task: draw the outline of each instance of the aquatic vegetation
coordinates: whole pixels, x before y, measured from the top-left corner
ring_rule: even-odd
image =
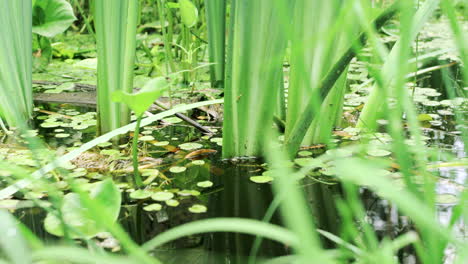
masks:
[[[145,0],[133,1],[42,0],[30,1],[0,1],[3,26],[0,30],[10,37],[0,39],[0,84],[0,150],[0,227],[6,234],[0,238],[0,262],[12,263],[55,262],[100,263],[318,263],[466,263],[468,245],[464,235],[468,214],[466,184],[466,114],[468,110],[467,85],[464,5],[460,1],[276,0]],[[53,58],[40,69],[32,66],[40,58]],[[32,16],[32,26],[17,19]]]
[[[122,103],[109,101],[113,93],[118,91],[130,93],[133,91],[133,70],[135,61],[136,43],[136,34],[138,18],[138,9],[139,1],[121,1],[103,0],[101,1],[94,1],[95,7],[95,22],[98,58],[98,87],[97,92],[98,126],[98,134],[104,134],[118,128],[128,124],[130,121],[130,114],[128,106]]]
[[[32,58],[31,54],[32,46],[32,13],[31,2],[27,0],[19,1],[1,1],[0,6],[1,13],[0,16],[2,26],[0,30],[0,34],[3,38],[0,42],[0,124],[2,129],[6,130],[4,120],[10,127],[15,127],[25,122],[32,116],[33,105],[32,98]]]

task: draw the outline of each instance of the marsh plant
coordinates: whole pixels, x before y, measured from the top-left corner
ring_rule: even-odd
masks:
[[[231,256],[239,263],[278,263],[299,264],[322,263],[401,263],[409,251],[417,264],[466,263],[468,259],[468,242],[456,230],[468,220],[466,179],[449,188],[457,190],[457,196],[440,196],[438,187],[450,180],[438,178],[433,172],[438,169],[463,171],[458,178],[466,177],[466,101],[467,65],[466,6],[465,1],[433,0],[420,1],[318,0],[157,0],[102,0],[84,1],[46,0],[0,0],[0,124],[5,131],[19,126],[18,133],[3,134],[0,144],[0,230],[4,231],[0,237],[0,263],[174,263],[163,259],[167,243],[192,235],[221,232],[245,234],[255,237],[249,256]],[[41,143],[52,129],[59,134],[80,115],[77,109],[62,112],[39,104],[34,113],[32,80],[33,58],[44,56],[48,61],[34,75],[39,77],[52,56],[54,37],[81,36],[85,28],[96,47],[78,60],[97,59],[97,95],[98,135],[90,139],[57,139],[57,148]],[[173,227],[145,241],[134,241],[120,221],[122,204],[144,208],[155,222],[171,217],[167,212],[192,199],[205,202],[214,193],[232,195],[238,211],[241,204],[258,202],[245,189],[233,194],[222,191],[228,187],[206,179],[196,183],[198,191],[180,187],[203,174],[229,177],[205,162],[204,155],[216,153],[221,147],[223,159],[259,174],[243,179],[256,188],[261,184],[272,188],[273,196],[262,220],[234,217],[210,217]],[[144,183],[141,170],[138,135],[145,133],[154,135],[174,125],[162,120],[183,111],[192,126],[199,127],[202,121],[214,130],[222,125],[222,135],[197,135],[196,141],[172,146],[169,141],[178,140],[172,134],[164,135],[165,142],[153,142],[158,163]],[[438,23],[441,16],[452,31],[455,62],[420,69],[422,62],[433,61],[448,51],[440,47],[423,54],[419,51],[419,39],[428,20]],[[409,227],[384,235],[371,223],[363,196],[369,192],[391,207],[392,217],[402,217]],[[14,212],[24,200],[47,214],[43,223],[46,231],[61,240],[45,242]],[[275,241],[285,248],[284,256],[258,257],[263,239]],[[32,130],[35,112],[47,115],[46,120],[71,119],[63,124],[50,122],[43,130]],[[416,87],[425,82],[421,72],[438,72],[441,89]],[[131,166],[115,143],[127,140],[133,129]],[[333,196],[306,196],[310,186],[339,189]],[[217,215],[202,204],[192,204],[183,214]],[[167,92],[170,106],[153,115],[151,106]],[[449,137],[456,148],[451,154],[431,141]],[[450,214],[445,223],[437,221],[439,204],[450,205]],[[236,164],[243,156],[264,158],[265,164]],[[324,212],[333,216],[326,231],[317,215]],[[209,121],[219,116],[218,104],[224,104],[222,123]],[[155,63],[165,64],[165,77],[156,69]],[[91,174],[91,164],[107,161]],[[281,218],[281,225],[272,223],[276,210]],[[425,99],[443,95],[448,98],[440,102]],[[104,240],[118,245],[106,251]],[[133,173],[131,185],[121,176]],[[68,72],[59,78],[78,80]],[[76,64],[72,58],[58,65]],[[108,158],[110,152],[118,154],[118,159]],[[102,146],[115,149],[98,152]],[[96,157],[87,163],[78,163],[90,157]],[[74,136],[79,138],[86,132],[80,131]],[[195,174],[184,173],[194,167]]]

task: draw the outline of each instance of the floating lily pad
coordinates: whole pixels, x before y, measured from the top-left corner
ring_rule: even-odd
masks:
[[[152,196],[153,192],[152,192],[145,190],[137,190],[132,192],[131,192],[129,196],[130,198],[138,200],[139,199],[146,199]]]
[[[170,172],[175,173],[181,173],[185,171],[186,171],[187,168],[186,167],[178,166],[173,166],[175,167],[171,167],[169,170]]]
[[[174,195],[172,192],[162,191],[163,192],[158,192],[154,193],[151,197],[153,200],[160,201],[166,201],[171,199],[175,196]]]
[[[191,162],[193,163],[191,164],[198,165],[200,166],[205,164],[205,161],[203,160],[195,160]]]
[[[200,149],[203,145],[198,143],[182,143],[184,144],[180,144],[179,146],[181,149],[189,151],[190,150]]]
[[[54,135],[56,136],[54,137],[59,138],[66,138],[70,137],[70,134],[66,133],[59,133]]]
[[[198,181],[197,186],[203,188],[207,188],[213,186],[213,182],[209,181],[201,181],[203,182],[199,182]]]
[[[172,199],[165,201],[166,205],[173,207],[176,207],[180,204],[179,201]]]
[[[40,126],[44,128],[51,128],[58,127],[63,123],[55,122],[45,122],[40,125]]]
[[[264,175],[260,176],[253,176],[249,178],[252,182],[259,183],[267,183],[273,181],[273,177],[269,176],[265,176]]]
[[[305,167],[312,169],[323,167],[325,165],[321,160],[313,158],[298,158],[293,161],[300,166]]]
[[[153,136],[147,135],[145,136],[139,137],[138,140],[141,141],[151,141],[155,139]]]
[[[392,153],[390,151],[379,149],[370,149],[372,150],[368,150],[367,153],[368,155],[376,157],[383,157],[388,156]]]
[[[162,209],[162,205],[158,203],[154,203],[143,207],[143,210],[151,212],[149,211],[160,211]]]
[[[440,104],[440,102],[436,101],[425,101],[421,103],[425,106],[435,107],[433,106],[439,106]]]
[[[203,213],[207,212],[207,207],[203,205],[197,204],[195,204],[188,209],[191,213]]]
[[[182,196],[196,196],[200,195],[200,192],[195,190],[182,190],[176,193],[179,195]]]
[[[162,141],[153,143],[151,143],[155,146],[165,146],[169,145],[169,142],[167,141]]]

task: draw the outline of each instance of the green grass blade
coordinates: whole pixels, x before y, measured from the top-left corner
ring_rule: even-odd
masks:
[[[213,219],[209,219],[196,221],[173,228],[157,236],[144,244],[143,248],[148,251],[152,250],[159,246],[176,239],[196,234],[215,232],[231,232],[242,233],[261,236],[283,243],[296,246],[300,243],[295,235],[286,229],[281,227],[255,220],[238,218],[215,218]]]

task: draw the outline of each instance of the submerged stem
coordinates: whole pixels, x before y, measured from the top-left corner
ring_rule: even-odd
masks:
[[[138,188],[142,188],[143,184],[138,168],[139,167],[138,160],[138,139],[140,127],[140,125],[143,115],[141,115],[137,117],[137,119],[134,132],[132,150],[133,163],[134,177],[135,184]]]

